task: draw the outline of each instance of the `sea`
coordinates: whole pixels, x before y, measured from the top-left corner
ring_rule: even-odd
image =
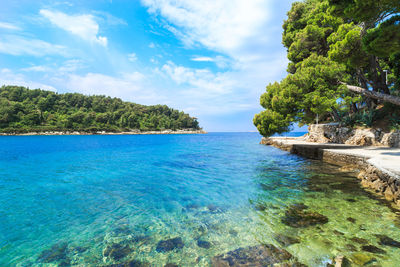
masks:
[[[266,246],[289,256],[284,259],[310,266],[327,266],[336,256],[343,256],[354,264],[377,266],[400,266],[400,212],[371,192],[363,189],[354,174],[333,165],[300,157],[272,147],[259,144],[261,137],[258,133],[209,133],[207,134],[147,135],[9,136],[0,136],[0,266],[211,266],[229,254],[233,265],[242,256],[251,262],[252,249]],[[294,137],[303,133],[291,133]]]

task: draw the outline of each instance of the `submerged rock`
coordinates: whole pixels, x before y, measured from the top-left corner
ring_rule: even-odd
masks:
[[[201,239],[197,240],[197,245],[202,248],[209,249],[211,247],[211,243],[207,241],[203,240],[199,240]]]
[[[282,217],[281,222],[289,226],[298,228],[299,227],[305,227],[312,226],[318,224],[324,224],[328,222],[328,218],[325,216],[316,212],[312,211],[306,211],[307,208],[309,208],[305,205],[292,205],[286,210],[285,214],[286,215]]]
[[[223,212],[223,209],[215,205],[211,204],[207,206],[207,209],[212,213],[218,213]]]
[[[212,267],[225,267],[232,266],[230,267],[249,266],[256,267],[267,266],[271,266],[276,264],[280,264],[291,263],[287,266],[304,266],[297,262],[293,263],[294,259],[292,255],[287,251],[283,249],[279,249],[272,245],[258,245],[244,248],[240,248],[220,255],[218,255],[212,258]]]
[[[261,203],[257,203],[258,204],[254,205],[254,208],[259,211],[264,211],[268,208],[267,207],[266,205]]]
[[[165,240],[159,241],[157,245],[156,250],[158,252],[167,252],[176,249],[181,249],[185,246],[181,237],[175,237],[177,238],[173,238]]]
[[[108,257],[112,259],[117,261],[125,257],[130,254],[133,250],[126,244],[127,245],[116,243],[114,244],[108,245],[103,251],[103,255],[104,257]]]
[[[338,236],[344,236],[344,233],[341,232],[337,230],[334,230],[333,233]]]
[[[121,225],[117,227],[113,230],[113,234],[118,235],[128,235],[132,233],[132,232],[129,226],[127,225]]]
[[[76,254],[85,252],[85,250],[86,252],[88,248],[86,247],[77,246],[73,248],[72,251],[72,252]]]
[[[348,217],[346,220],[352,223],[355,223],[356,221],[357,220],[351,217]]]
[[[297,203],[295,204],[294,204],[290,207],[300,210],[308,209],[309,207],[303,203]]]
[[[357,251],[357,247],[352,244],[346,244],[346,249],[350,251]]]
[[[149,242],[151,239],[151,237],[150,236],[142,235],[136,235],[138,236],[134,236],[131,241],[134,243],[144,243],[144,244]]]
[[[179,267],[179,265],[172,263],[167,263],[167,264],[163,266],[165,267]]]
[[[356,237],[354,237],[350,239],[351,241],[361,244],[368,244],[368,240],[362,238]]]
[[[384,250],[372,245],[364,245],[366,246],[362,246],[362,250],[365,251],[373,253],[382,254],[387,253]]]
[[[230,231],[229,229],[229,234],[233,236],[237,236],[238,234],[238,232],[236,230],[232,229]]]
[[[390,246],[398,248],[400,248],[400,242],[393,239],[387,236],[383,235],[377,235],[377,236],[379,239],[379,244],[383,245]]]
[[[185,206],[184,209],[187,210],[196,210],[200,208],[200,206],[196,204],[189,204]]]
[[[109,265],[105,266],[107,267],[150,267],[151,265],[147,262],[143,262],[136,260],[130,260],[132,261],[123,262],[125,263],[121,263]]]
[[[61,244],[56,244],[51,247],[50,249],[46,250],[45,250],[38,256],[38,260],[42,262],[49,263],[58,261],[69,262],[70,261],[67,256],[67,252],[68,247],[67,243],[59,243]]]
[[[274,238],[280,245],[285,246],[285,247],[296,243],[300,243],[300,240],[297,238],[280,234],[279,234],[274,237]]]
[[[275,185],[270,185],[262,183],[260,183],[260,188],[261,186],[262,190],[267,191],[271,191],[275,190],[277,186]]]
[[[375,258],[371,256],[364,253],[358,252],[353,254],[352,254],[350,258],[352,262],[358,266],[363,266],[372,262],[375,261]]]

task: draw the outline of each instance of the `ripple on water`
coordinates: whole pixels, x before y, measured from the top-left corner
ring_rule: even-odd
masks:
[[[380,199],[361,189],[357,179],[347,172],[339,172],[336,166],[303,159],[266,146],[258,145],[258,134],[237,134],[233,133],[185,136],[69,136],[49,137],[45,143],[34,137],[23,139],[0,139],[0,154],[12,150],[11,145],[18,146],[11,156],[0,157],[0,187],[0,213],[4,219],[0,221],[0,265],[35,266],[51,265],[106,266],[224,266],[241,262],[254,266],[273,264],[305,264],[309,266],[325,266],[340,254],[357,265],[372,264],[383,266],[400,266],[400,215],[388,205],[383,205]]]

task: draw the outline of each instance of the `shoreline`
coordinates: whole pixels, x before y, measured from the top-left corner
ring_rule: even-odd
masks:
[[[136,131],[114,132],[99,131],[95,132],[73,131],[48,131],[40,132],[14,133],[0,133],[0,136],[42,136],[63,135],[155,135],[178,134],[207,134],[207,132],[203,130],[178,130],[172,131],[174,130],[152,131],[140,131]]]
[[[334,165],[341,166],[340,170],[345,171],[351,171],[358,174],[354,176],[361,180],[361,185],[365,188],[371,189],[375,193],[383,197],[388,201],[392,203],[398,208],[400,208],[400,148],[369,146],[358,146],[341,144],[325,143],[314,143],[305,141],[303,137],[275,137],[267,138],[263,137],[260,144],[268,145],[311,159],[320,160]]]

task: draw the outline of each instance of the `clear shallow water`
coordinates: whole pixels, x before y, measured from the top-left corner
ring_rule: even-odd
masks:
[[[41,266],[64,265],[96,266],[128,261],[132,258],[158,267],[171,262],[184,266],[209,266],[211,257],[234,249],[265,243],[286,249],[301,262],[310,266],[325,266],[330,259],[340,254],[355,260],[376,258],[372,264],[383,266],[400,266],[400,248],[379,244],[379,235],[385,235],[400,241],[400,215],[360,188],[358,181],[347,173],[339,173],[337,167],[301,158],[268,146],[259,145],[260,137],[257,133],[211,133],[204,135],[82,136],[25,136],[0,138],[0,266]],[[287,225],[282,222],[289,207],[297,202],[308,206],[307,210],[320,213],[328,218],[328,223],[299,228]],[[159,241],[180,236],[184,246],[170,251],[156,250]],[[122,244],[124,254],[112,258],[106,251],[113,244]],[[366,252],[361,246],[372,245],[383,249],[385,253]],[[279,241],[283,236],[296,239],[296,243]],[[210,242],[205,247],[199,247],[198,240]]]

